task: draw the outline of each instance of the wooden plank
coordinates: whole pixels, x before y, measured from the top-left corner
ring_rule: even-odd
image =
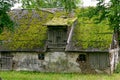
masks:
[[[100,54],[100,69],[104,69],[106,66],[107,65],[106,58],[107,56],[105,52],[104,54]]]
[[[74,28],[74,24],[73,24],[70,31],[67,41],[67,44],[69,44],[70,40],[71,40]]]
[[[89,62],[91,66],[91,68],[95,69],[96,68],[95,65],[95,53],[90,53],[89,56]]]
[[[3,70],[12,70],[12,55],[9,53],[3,52],[5,53],[1,53],[1,57],[0,60],[1,60],[0,63],[1,61],[0,65],[0,69]]]
[[[96,69],[99,69],[100,65],[99,67],[99,54],[98,53],[94,53],[95,55],[94,56],[94,60],[95,64],[94,64]]]
[[[106,53],[90,53],[89,56],[89,62],[92,68],[99,69],[104,69],[108,67],[109,65],[109,61],[108,54]]]
[[[92,68],[94,69],[98,69],[99,67],[99,55],[96,53],[90,53],[89,56],[89,62]]]

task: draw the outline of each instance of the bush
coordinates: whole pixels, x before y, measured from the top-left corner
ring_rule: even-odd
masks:
[[[120,73],[120,64],[119,62],[116,68],[115,73]]]

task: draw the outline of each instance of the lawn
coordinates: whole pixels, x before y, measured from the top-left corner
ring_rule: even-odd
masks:
[[[46,73],[32,72],[23,72],[9,71],[1,71],[0,73],[0,77],[4,80],[120,80],[120,74],[114,74],[110,75],[104,74],[80,74],[76,73],[72,74],[62,73]]]

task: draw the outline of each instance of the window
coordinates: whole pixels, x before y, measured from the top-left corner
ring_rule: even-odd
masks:
[[[85,62],[86,60],[86,55],[84,54],[80,54],[77,59],[77,61],[81,62]]]
[[[40,53],[39,55],[38,53],[38,59],[40,60],[44,60],[45,54],[44,53]]]

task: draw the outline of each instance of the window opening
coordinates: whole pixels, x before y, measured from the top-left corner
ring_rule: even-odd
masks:
[[[77,61],[81,62],[85,62],[86,60],[86,55],[84,54],[80,54],[77,59]]]
[[[40,53],[39,55],[38,53],[38,59],[40,60],[44,60],[45,56],[45,54],[44,53]]]

